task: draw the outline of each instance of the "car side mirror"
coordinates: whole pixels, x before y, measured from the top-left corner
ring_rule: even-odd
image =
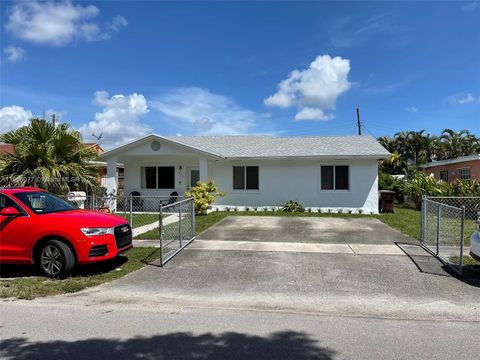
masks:
[[[16,217],[20,215],[19,211],[14,207],[5,207],[0,211],[0,215],[2,216],[11,217]]]

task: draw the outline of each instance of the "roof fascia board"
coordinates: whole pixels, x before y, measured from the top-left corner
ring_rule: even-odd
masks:
[[[376,155],[324,155],[302,156],[285,156],[255,157],[226,157],[225,160],[301,160],[303,159],[308,160],[323,159],[340,160],[363,159],[385,159],[391,156],[386,154],[382,155],[378,154]]]
[[[462,157],[451,159],[442,160],[434,162],[431,162],[423,165],[420,167],[426,168],[449,165],[463,162],[470,161],[480,160],[480,154],[476,154],[474,155],[464,156]]]

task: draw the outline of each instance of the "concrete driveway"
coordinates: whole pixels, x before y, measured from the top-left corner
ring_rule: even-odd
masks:
[[[163,268],[150,265],[117,281],[70,296],[91,303],[138,303],[156,307],[168,307],[238,309],[248,309],[310,313],[375,316],[421,319],[480,319],[479,291],[480,281],[460,281],[449,274],[443,265],[423,251],[414,241],[374,219],[303,218],[271,217],[232,217],[224,220],[202,234]]]
[[[410,238],[393,229],[376,219],[366,218],[338,218],[258,216],[251,217],[239,216],[232,216],[224,219],[198,236],[197,240],[189,247],[193,249],[216,250],[260,251],[270,252],[272,251],[310,253],[352,254],[375,255],[402,255],[403,251],[395,244],[400,243],[413,243]]]
[[[239,241],[306,243],[342,244],[350,243],[359,244],[392,244],[396,242],[411,242],[410,238],[393,229],[376,219],[368,218],[337,218],[303,217],[257,216],[229,216],[201,234],[197,239],[206,240]]]

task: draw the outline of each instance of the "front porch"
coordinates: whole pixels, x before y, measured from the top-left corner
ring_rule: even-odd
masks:
[[[124,164],[125,172],[124,191],[127,198],[132,192],[137,193],[143,196],[160,196],[165,197],[174,196],[181,196],[192,187],[196,185],[197,181],[208,181],[209,177],[209,170],[208,161],[205,157],[161,155],[155,156],[127,156],[113,157],[108,159],[106,188],[108,194],[116,195],[118,190],[118,181],[116,169],[116,164],[120,162]]]

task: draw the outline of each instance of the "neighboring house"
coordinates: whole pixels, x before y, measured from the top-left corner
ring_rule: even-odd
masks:
[[[169,196],[174,190],[181,195],[199,181],[215,180],[220,191],[226,192],[226,196],[217,200],[214,206],[221,209],[227,207],[277,207],[289,200],[297,200],[305,206],[315,208],[341,208],[378,213],[378,160],[389,157],[390,153],[371,136],[285,137],[257,136],[201,136],[185,137],[181,136],[167,137],[151,134],[103,153],[99,156],[107,161],[107,193],[116,193],[117,186],[116,163],[123,162],[125,169],[125,195],[137,190],[142,196]]]
[[[0,155],[7,153],[9,154],[13,154],[15,149],[14,146],[15,145],[7,144],[0,144]]]
[[[99,180],[101,186],[106,188],[107,178],[107,163],[103,161],[91,161],[92,164],[98,165],[99,169],[99,176],[98,180]],[[117,184],[119,195],[123,196],[124,180],[124,169],[123,164],[117,164]],[[83,145],[86,147],[91,147],[99,155],[104,152],[103,148],[97,143],[84,143]]]
[[[453,159],[443,160],[432,162],[422,166],[426,175],[433,175],[436,179],[451,183],[458,179],[468,180],[473,179],[480,180],[480,154],[460,157]]]

